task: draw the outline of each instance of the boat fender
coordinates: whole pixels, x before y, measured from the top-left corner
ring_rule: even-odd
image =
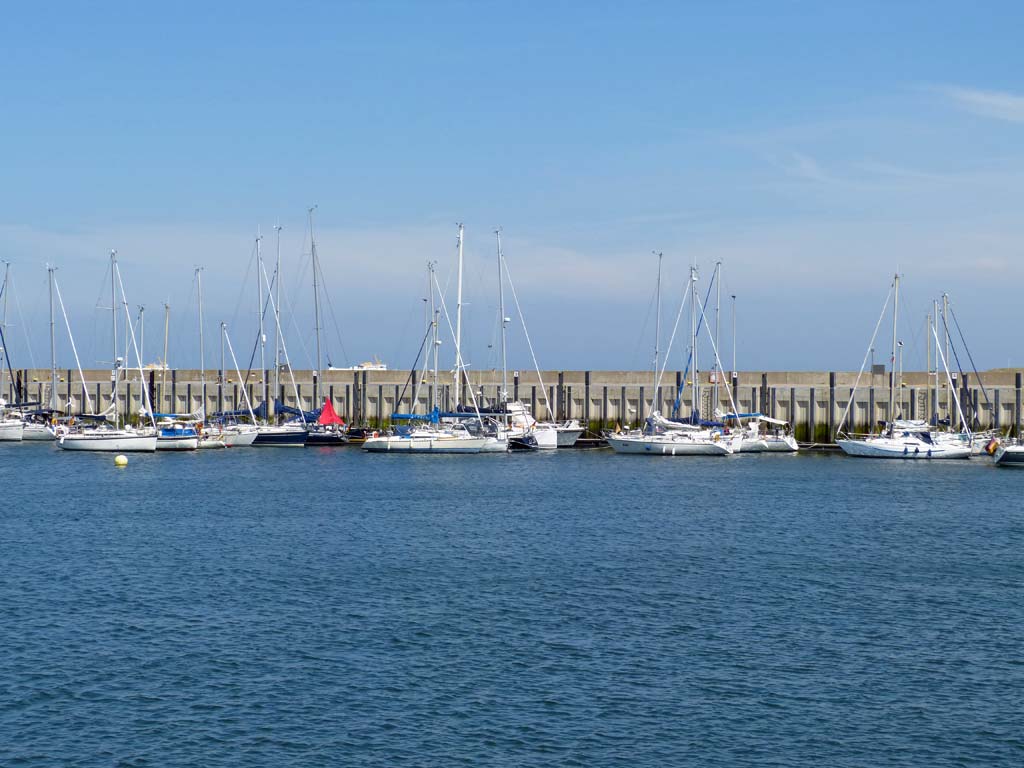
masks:
[[[903,451],[904,455],[907,455],[909,452],[909,450],[907,446],[905,446]]]
[[[379,436],[377,431],[373,431],[372,433],[372,437],[375,438],[376,438]]]

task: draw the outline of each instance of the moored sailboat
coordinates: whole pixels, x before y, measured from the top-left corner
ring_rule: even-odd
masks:
[[[118,403],[123,358],[118,357],[117,330],[118,303],[123,306],[126,318],[126,328],[131,338],[131,345],[136,354],[140,378],[142,374],[142,364],[136,343],[116,257],[116,251],[111,251],[112,336],[113,340],[114,364],[112,372],[112,390],[111,405],[108,411],[114,418],[113,428],[105,420],[106,414],[101,414],[102,424],[97,424],[98,419],[85,420],[84,425],[91,422],[94,426],[87,428],[80,422],[77,429],[66,426],[59,427],[56,434],[58,446],[64,450],[80,451],[129,452],[152,452],[156,450],[158,438],[152,416],[152,411],[147,388],[142,386],[144,410],[150,416],[151,428],[135,429],[127,425],[121,427]]]
[[[688,289],[680,306],[676,322],[677,327],[687,299],[691,301],[691,347],[689,364],[693,365],[693,397],[694,409],[690,420],[686,421],[664,418],[654,401],[641,429],[625,431],[606,432],[604,436],[609,446],[617,453],[639,455],[683,456],[710,456],[729,455],[739,451],[742,441],[742,433],[727,434],[720,423],[701,421],[696,405],[699,401],[699,382],[697,364],[697,344],[700,325],[697,312],[699,300],[696,291],[697,276],[696,267],[691,267]],[[661,278],[662,253],[658,253],[658,276],[655,349],[654,354],[654,392],[658,391],[663,368],[660,364]],[[666,361],[673,345],[670,339]],[[702,305],[699,319],[703,320]]]
[[[902,345],[897,336],[900,278],[898,272],[894,278],[868,348],[873,349],[874,342],[887,309],[890,295],[893,299],[892,322],[892,351],[889,381],[889,418],[880,434],[860,435],[848,435],[844,430],[859,382],[868,358],[867,352],[849,401],[837,428],[836,443],[844,453],[852,457],[921,460],[969,459],[972,454],[973,438],[968,431],[964,440],[952,440],[935,437],[928,423],[904,420],[896,410],[897,377],[896,372],[897,351]],[[949,371],[941,349],[937,349],[937,356],[941,358],[949,379]],[[961,407],[954,389],[953,395],[958,411]]]

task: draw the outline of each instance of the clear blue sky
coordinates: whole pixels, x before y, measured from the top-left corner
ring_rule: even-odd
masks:
[[[494,227],[499,225],[543,368],[646,368],[654,333],[649,311],[658,249],[666,258],[666,324],[670,324],[688,264],[724,261],[726,295],[736,293],[741,369],[857,369],[893,270],[905,274],[907,367],[923,367],[923,324],[932,296],[948,290],[981,366],[1024,365],[1016,317],[1024,271],[1024,81],[1019,37],[1024,9],[1016,3],[430,3],[170,4],[158,10],[140,2],[6,7],[0,85],[0,258],[11,261],[21,315],[9,344],[19,366],[47,363],[44,263],[56,262],[86,366],[107,359],[102,289],[108,251],[119,249],[131,303],[147,305],[147,359],[155,359],[162,302],[172,303],[171,364],[196,364],[193,266],[206,266],[208,335],[227,320],[241,349],[252,347],[256,288],[247,272],[257,227],[273,251],[272,225],[281,222],[291,349],[297,367],[309,365],[311,320],[304,210],[316,203],[318,240],[335,312],[326,343],[336,364],[380,356],[393,367],[407,367],[420,343],[425,261],[436,258],[445,285],[454,266],[454,222],[467,226],[467,356],[477,368],[495,365]],[[512,364],[529,365],[521,334],[513,336]],[[66,341],[59,342],[64,365],[71,365]]]

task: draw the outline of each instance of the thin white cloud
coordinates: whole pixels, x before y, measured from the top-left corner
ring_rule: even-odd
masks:
[[[783,171],[786,175],[799,180],[818,183],[826,183],[834,180],[812,156],[796,151],[790,151],[782,155],[772,155],[768,158],[771,163]]]
[[[977,115],[1010,122],[1024,123],[1024,96],[1001,91],[995,91],[967,88],[955,86],[946,86],[938,89],[953,105],[962,110]]]

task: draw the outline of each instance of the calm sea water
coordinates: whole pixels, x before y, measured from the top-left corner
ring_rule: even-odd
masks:
[[[983,462],[926,464],[802,456],[652,459],[596,452],[472,457],[390,457],[346,449],[241,449],[185,455],[131,456],[128,469],[115,469],[110,456],[62,453],[44,444],[0,446],[0,766],[398,766],[402,765],[757,766],[1022,765],[1024,757],[1024,473],[994,469]]]

